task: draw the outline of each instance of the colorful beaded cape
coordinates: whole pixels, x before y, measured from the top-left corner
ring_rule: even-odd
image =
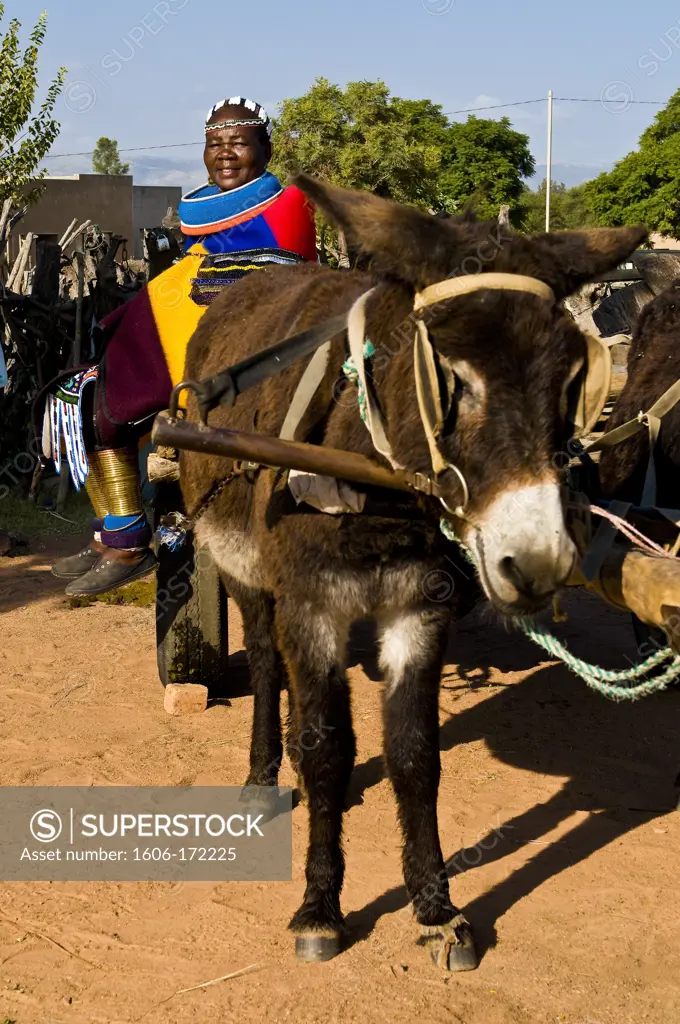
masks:
[[[184,256],[150,282],[132,300],[119,307],[95,328],[103,334],[104,353],[95,375],[69,381],[67,397],[62,388],[59,424],[50,421],[55,403],[47,401],[44,446],[54,457],[57,438],[67,425],[68,441],[64,447],[77,485],[81,485],[88,469],[79,411],[83,387],[96,376],[94,424],[94,443],[101,448],[116,447],[129,443],[132,436],[146,434],[156,413],[167,407],[172,387],[182,379],[188,343],[206,310],[219,294],[248,274],[272,266],[292,266],[300,262],[316,260],[316,241],[313,209],[303,192],[294,186],[282,189],[274,175],[267,175],[267,187],[273,194],[263,210],[258,190],[248,192],[252,205],[237,215],[239,223],[187,237]]]

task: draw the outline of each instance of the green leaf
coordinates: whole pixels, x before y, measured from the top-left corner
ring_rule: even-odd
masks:
[[[58,136],[60,125],[52,116],[56,101],[63,87],[66,71],[63,67],[49,85],[44,99],[36,113],[34,109],[38,88],[38,57],[47,29],[47,16],[43,11],[29,35],[29,44],[22,53],[20,45],[20,21],[12,19],[0,42],[0,202],[11,197],[17,204],[37,199],[42,190],[38,187],[31,187],[30,183],[45,176],[46,171],[40,169],[40,164]],[[4,4],[0,4],[0,21],[4,14]]]

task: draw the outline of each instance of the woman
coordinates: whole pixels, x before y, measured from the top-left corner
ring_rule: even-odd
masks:
[[[179,209],[182,231],[186,238],[184,257],[149,283],[135,299],[119,308],[98,326],[105,333],[105,350],[100,366],[86,368],[53,388],[47,399],[43,435],[45,454],[60,465],[63,442],[77,489],[83,482],[94,507],[93,540],[77,554],[55,562],[52,574],[69,582],[66,594],[91,595],[108,591],[154,571],[157,562],[150,548],[151,531],[143,510],[137,463],[137,443],[158,411],[167,407],[172,387],[182,379],[186,347],[203,313],[223,287],[231,285],[247,273],[267,266],[316,260],[314,214],[303,193],[294,186],[284,188],[266,168],[271,158],[271,122],[262,106],[242,97],[233,97],[217,103],[207,115],[204,159],[209,181],[183,197]]]

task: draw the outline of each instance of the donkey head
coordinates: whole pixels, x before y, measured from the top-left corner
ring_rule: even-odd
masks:
[[[367,256],[379,284],[367,305],[367,332],[376,350],[370,374],[394,462],[412,472],[433,475],[433,442],[438,450],[438,482],[450,509],[461,506],[465,484],[470,497],[455,530],[473,551],[487,596],[498,609],[509,614],[531,611],[543,605],[570,574],[576,550],[565,528],[560,492],[561,470],[568,459],[565,446],[575,431],[573,411],[577,397],[584,397],[588,420],[589,390],[607,391],[608,379],[594,381],[597,343],[588,341],[558,303],[583,283],[618,264],[645,239],[645,228],[598,229],[525,237],[497,224],[456,218],[440,219],[363,193],[349,192],[303,176],[297,182],[344,232],[350,244]],[[423,290],[435,283],[479,273],[474,290],[436,302],[420,311],[439,401],[439,418],[435,443],[424,425],[422,387],[416,388],[417,316],[412,310]],[[549,287],[515,291],[482,286],[487,272],[527,276]]]

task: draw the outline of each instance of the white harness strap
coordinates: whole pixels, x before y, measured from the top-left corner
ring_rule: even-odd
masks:
[[[543,282],[535,278],[517,274],[491,272],[487,273],[443,280],[428,287],[415,294],[414,311],[431,306],[443,300],[481,290],[511,291],[531,293],[554,304],[555,296],[551,288]]]
[[[366,308],[368,301],[377,289],[373,288],[360,296],[349,310],[347,331],[350,354],[357,369],[360,384],[366,399],[366,424],[376,450],[386,458],[395,470],[404,468],[394,457],[386,433],[382,414],[376,402],[367,380],[364,356],[364,344],[366,336]]]
[[[279,434],[280,439],[292,441],[296,440],[296,432],[316,392],[320,386],[327,370],[330,354],[331,342],[327,341],[320,346],[313,355],[300,380],[295,391]]]
[[[420,414],[428,445],[433,470],[436,476],[445,471],[448,466],[438,447],[438,441],[443,429],[444,419],[435,354],[426,325],[422,319],[417,319],[413,351],[415,382]]]

